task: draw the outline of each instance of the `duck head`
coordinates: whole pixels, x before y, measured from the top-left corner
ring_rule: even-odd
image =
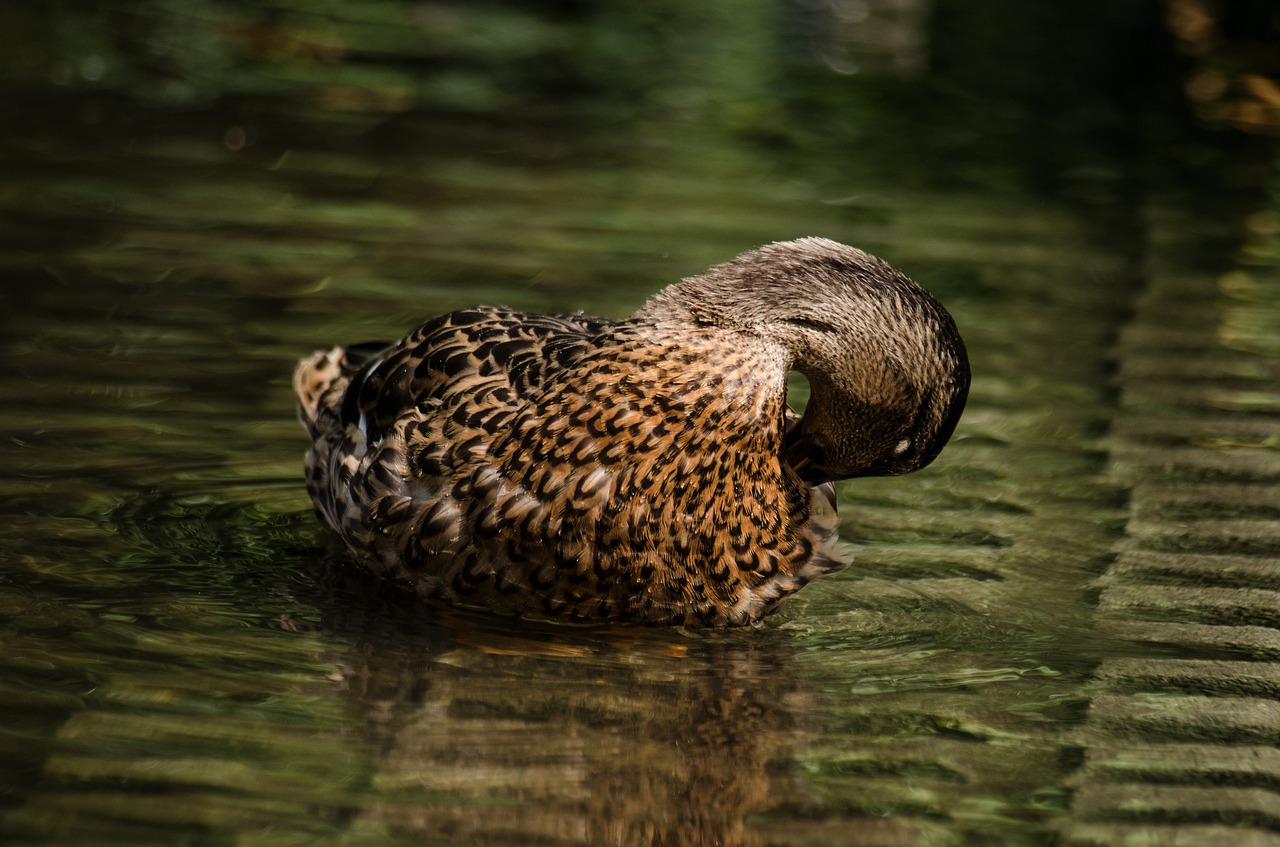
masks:
[[[802,420],[785,435],[784,459],[808,482],[909,473],[930,463],[948,441],[964,408],[971,377],[965,348],[950,314],[925,290],[881,260],[859,250],[827,239],[806,238],[767,245],[666,288],[652,298],[634,317],[668,326],[714,327],[744,335],[743,343],[758,343],[808,380],[812,394]]]

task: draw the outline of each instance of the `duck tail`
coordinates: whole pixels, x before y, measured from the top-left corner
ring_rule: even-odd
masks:
[[[305,429],[314,436],[316,431],[316,422],[325,403],[325,399],[339,383],[345,384],[349,379],[349,373],[343,366],[346,350],[342,347],[336,347],[328,351],[319,351],[299,362],[293,374],[293,388],[298,401],[298,416]]]
[[[336,347],[326,351],[319,351],[300,361],[293,374],[293,388],[298,401],[299,419],[314,439],[317,433],[316,423],[324,409],[338,410],[348,387],[353,379],[359,379],[361,368],[374,368],[392,345],[385,342],[366,342]]]

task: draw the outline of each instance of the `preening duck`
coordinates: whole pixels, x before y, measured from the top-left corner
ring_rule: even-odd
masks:
[[[489,306],[435,316],[398,343],[338,347],[302,360],[293,376],[301,420],[313,442],[306,459],[306,481],[317,511],[362,564],[411,585],[421,597],[505,613],[578,622],[738,625],[759,621],[808,582],[845,564],[836,547],[835,479],[908,473],[929,464],[946,444],[963,410],[971,378],[965,349],[950,314],[924,289],[876,257],[827,239],[808,238],[763,246],[661,290],[627,320],[523,313]],[[812,397],[798,422],[786,405],[786,379],[791,370],[805,374]]]

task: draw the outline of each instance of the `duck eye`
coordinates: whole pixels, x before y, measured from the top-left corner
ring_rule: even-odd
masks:
[[[835,333],[838,331],[835,326],[822,320],[799,316],[797,317],[788,317],[783,319],[785,323],[825,333]]]

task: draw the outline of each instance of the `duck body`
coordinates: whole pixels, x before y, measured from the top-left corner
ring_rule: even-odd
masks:
[[[736,625],[757,622],[808,582],[845,564],[836,547],[835,479],[860,473],[903,473],[931,460],[954,426],[968,385],[968,366],[949,316],[916,285],[862,252],[818,238],[764,247],[666,289],[628,320],[528,314],[499,308],[468,309],[433,318],[397,344],[332,349],[301,361],[294,378],[301,419],[313,442],[306,461],[308,488],[318,512],[365,566],[410,584],[420,596],[505,613],[580,622]],[[885,354],[896,363],[888,369],[863,350],[876,344],[847,336],[875,317],[849,306],[879,274],[891,280],[889,296],[922,298],[929,337]],[[787,373],[804,369],[813,389],[812,414],[797,424],[786,404]],[[921,349],[928,374],[901,375]],[[937,408],[921,433],[922,407]],[[829,379],[822,370],[861,367]]]

